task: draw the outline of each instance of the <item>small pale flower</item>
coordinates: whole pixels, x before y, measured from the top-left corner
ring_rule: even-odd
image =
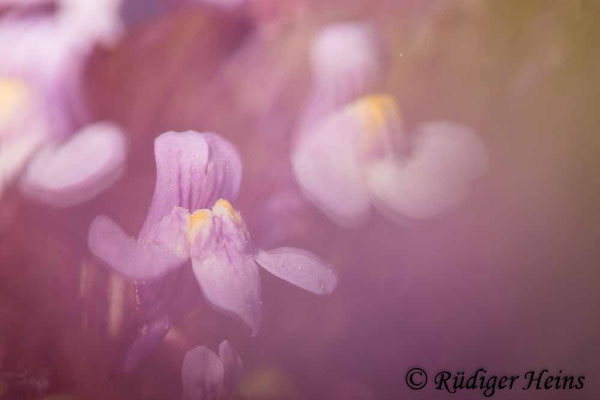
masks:
[[[53,206],[64,207],[80,204],[94,197],[112,185],[122,174],[126,157],[127,144],[124,135],[118,126],[107,122],[98,122],[86,126],[80,130],[68,140],[61,142],[50,141],[43,146],[27,165],[22,178],[21,185],[24,193],[37,200]]]
[[[119,26],[115,0],[103,0],[96,2],[65,0],[58,2],[57,11],[31,15],[19,11],[23,8],[36,6],[37,2],[11,4],[8,12],[0,17],[0,136],[0,191],[23,172],[21,184],[27,194],[40,201],[57,206],[71,206],[91,198],[110,185],[119,177],[125,161],[126,143],[122,132],[115,125],[104,122],[85,125],[77,132],[77,127],[88,121],[80,86],[83,67],[94,45],[116,38]]]
[[[366,167],[374,160],[380,158],[384,159],[391,156],[391,133],[400,131],[401,120],[392,97],[386,96],[374,95],[360,98],[316,124],[299,139],[292,153],[292,163],[296,178],[305,196],[324,212],[341,225],[357,225],[363,222],[369,215],[371,203],[371,195],[367,181]]]
[[[339,224],[347,226],[356,226],[365,221],[373,204],[386,211],[403,217],[420,218],[431,217],[454,205],[468,193],[472,180],[484,172],[487,161],[485,147],[471,130],[449,122],[434,122],[423,124],[409,139],[402,136],[401,123],[395,100],[388,96],[378,95],[362,97],[317,123],[298,142],[292,154],[292,162],[297,180],[306,197]],[[409,148],[407,155],[400,155],[392,148],[392,138]]]
[[[269,251],[254,249],[245,222],[227,199],[235,198],[239,189],[241,170],[239,155],[231,144],[215,134],[190,132],[181,133],[171,132],[159,136],[154,143],[157,167],[157,180],[150,210],[137,240],[129,237],[111,220],[103,216],[98,217],[91,223],[88,240],[90,250],[115,270],[130,278],[145,281],[158,279],[190,260],[195,275],[206,299],[216,309],[241,319],[256,333],[260,323],[260,284],[258,265],[288,282],[317,294],[331,293],[337,282],[336,275],[316,256],[306,251],[293,248],[280,248]]]
[[[243,366],[240,356],[228,341],[223,341],[219,346],[219,351],[218,355],[211,350],[204,346],[197,347],[187,352],[182,363],[182,400],[223,400],[228,398],[240,381]]]

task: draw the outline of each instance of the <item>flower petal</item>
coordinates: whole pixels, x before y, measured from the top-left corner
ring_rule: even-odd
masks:
[[[281,247],[269,251],[259,250],[255,256],[257,263],[274,275],[310,292],[321,295],[331,293],[337,285],[337,277],[334,271],[327,266],[324,262],[312,253],[301,249],[290,247]]]
[[[23,177],[23,188],[26,193],[36,199],[55,206],[66,207],[81,203],[94,197],[111,185],[119,178],[123,170],[126,154],[126,141],[120,129],[115,125],[108,123],[97,123],[87,126],[65,143],[57,147],[47,146],[34,157],[29,164]]]
[[[157,279],[177,268],[188,259],[187,228],[189,224],[189,217],[186,210],[176,208],[171,215],[163,219],[157,228],[152,230],[153,241],[138,241],[126,235],[117,224],[105,216],[99,216],[95,218],[90,227],[88,238],[88,245],[92,253],[101,259],[118,272],[129,278],[139,280],[152,280]]]
[[[443,122],[424,124],[415,136],[412,153],[407,160],[387,159],[374,163],[369,168],[369,182],[376,204],[393,213],[413,218],[429,218],[453,206],[468,194],[471,180],[483,173],[487,163],[485,147],[473,132],[457,125]]]
[[[134,371],[143,359],[150,354],[166,334],[170,327],[170,319],[166,316],[159,319],[152,321],[143,327],[127,353],[124,364],[124,371],[127,373]]]
[[[292,155],[292,161],[296,177],[305,196],[324,212],[343,225],[356,225],[366,218],[369,212],[370,201],[360,162],[354,136],[357,136],[357,121],[345,115],[340,115],[320,126],[314,134],[308,135],[298,143]]]
[[[374,31],[368,24],[352,22],[332,24],[321,30],[313,40],[310,53],[312,70],[315,82],[312,94],[301,121],[301,130],[307,129],[309,125],[326,116],[331,112],[371,90],[380,72],[380,53]]]
[[[226,200],[220,199],[215,204],[211,210],[201,210],[192,215],[192,244],[190,253],[194,273],[206,299],[215,309],[229,314],[240,319],[250,327],[253,335],[257,333],[259,327],[261,314],[260,285],[260,278],[250,242],[250,238],[246,227],[240,215]]]
[[[391,97],[383,95],[373,95],[363,97],[348,105],[312,127],[310,131],[301,136],[292,153],[292,164],[296,178],[305,196],[324,212],[338,223],[345,226],[357,226],[368,217],[370,210],[370,196],[364,169],[366,163],[374,157],[381,157],[391,152],[390,134],[398,132],[400,128],[400,121],[395,102]]]
[[[446,121],[432,121],[423,124],[417,128],[415,147],[421,150],[424,157],[428,155],[432,160],[433,167],[442,170],[458,179],[473,179],[483,174],[487,168],[488,162],[487,150],[479,137],[470,129],[458,124]]]
[[[223,385],[225,374],[225,370],[223,364],[217,355],[212,351],[204,346],[199,346],[187,352],[184,358],[182,366],[182,400],[219,400]]]
[[[243,366],[242,361],[239,355],[232,345],[226,340],[219,345],[219,355],[224,367],[224,377],[222,398],[227,398],[234,390],[239,383],[241,379],[242,370]]]
[[[430,218],[458,203],[465,194],[465,185],[451,180],[445,180],[439,175],[430,173],[417,162],[402,163],[401,161],[393,159],[378,161],[369,167],[370,182],[375,204],[380,207],[385,214],[391,212],[391,217],[398,215],[418,219]]]
[[[0,135],[0,196],[4,187],[6,187],[23,168],[34,152],[41,147],[46,139],[46,135],[38,131],[34,131],[29,134],[25,134],[12,138],[5,138]]]
[[[225,198],[231,200],[237,196],[241,179],[241,162],[238,152],[230,142],[215,134],[189,131],[185,132],[166,132],[155,139],[155,154],[157,170],[156,184],[148,216],[140,233],[140,238],[145,239],[151,230],[162,218],[170,213],[174,207],[182,207],[192,211],[211,206],[218,198]]]
[[[260,279],[257,267],[252,254],[237,253],[224,248],[212,251],[207,255],[199,256],[192,247],[192,265],[194,273],[205,297],[210,304],[219,311],[231,315],[240,319],[250,327],[254,336],[257,332],[260,324],[261,312],[260,287]]]

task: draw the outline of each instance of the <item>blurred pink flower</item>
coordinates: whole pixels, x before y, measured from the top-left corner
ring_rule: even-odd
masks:
[[[292,118],[285,118],[290,109],[297,109],[298,105],[284,107],[294,88],[280,85],[279,96],[272,96],[272,105],[264,114],[261,132],[273,132],[281,137],[282,146],[288,147],[304,140],[304,136],[310,134],[311,128],[325,117],[352,101],[357,97],[373,91],[384,69],[381,44],[376,29],[370,23],[359,21],[331,23],[317,31],[311,39],[308,49],[309,66],[313,81],[304,108],[300,114],[294,113]],[[263,234],[257,238],[266,244],[284,242],[296,235],[306,233],[315,221],[308,222],[311,208],[296,184],[289,162],[289,152],[278,155],[285,157],[279,160],[276,155],[270,156],[271,163],[277,163],[280,167],[267,169],[276,179],[275,187],[267,200],[262,202],[259,217],[251,220],[252,224],[261,228],[257,231]],[[289,67],[287,73],[279,73],[281,80],[292,80],[293,71]],[[271,73],[265,82],[273,82],[277,74]],[[294,62],[293,53],[280,58]],[[266,230],[262,226],[275,225],[275,229]],[[299,47],[297,43],[290,46],[295,49]],[[277,225],[271,222],[278,221]]]
[[[395,216],[418,218],[431,217],[456,203],[468,193],[470,181],[485,171],[487,158],[484,146],[473,132],[466,128],[448,122],[434,122],[425,124],[411,137],[408,154],[402,155],[394,149],[392,139],[409,142],[402,134],[400,117],[394,99],[384,95],[373,95],[360,98],[316,123],[298,141],[292,153],[292,162],[297,180],[306,197],[340,225],[355,226],[364,222],[369,215],[372,203]]]
[[[77,127],[89,122],[81,87],[82,72],[89,54],[97,43],[112,44],[120,35],[120,23],[118,17],[118,0],[104,0],[92,2],[72,0],[57,1],[58,9],[43,9],[44,12],[27,14],[27,7],[38,6],[41,2],[10,4],[8,10],[0,18],[0,167],[0,193],[24,168],[27,162],[31,160],[24,173],[22,183],[26,193],[38,200],[57,206],[70,206],[86,200],[96,195],[118,178],[125,160],[126,142],[119,128],[109,123],[92,124],[77,132]]]
[[[214,134],[189,131],[184,133],[169,132],[159,136],[155,141],[157,179],[150,210],[137,240],[131,238],[122,231],[118,225],[105,216],[99,216],[91,223],[88,239],[90,250],[115,270],[132,279],[147,281],[159,279],[191,259],[192,268],[205,297],[214,308],[241,319],[256,333],[260,323],[260,281],[257,264],[290,283],[317,294],[329,294],[337,285],[337,276],[318,257],[304,250],[284,247],[266,251],[254,248],[244,221],[227,199],[236,198],[241,178],[241,165],[238,153],[228,141]]]
[[[241,379],[242,367],[242,362],[240,356],[228,341],[223,341],[219,346],[219,354],[217,355],[211,350],[204,346],[197,347],[187,352],[184,358],[182,366],[182,400],[223,400],[229,397]]]

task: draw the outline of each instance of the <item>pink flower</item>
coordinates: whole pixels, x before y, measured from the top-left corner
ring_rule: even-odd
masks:
[[[105,122],[90,125],[83,99],[81,85],[82,72],[88,55],[96,44],[113,42],[119,36],[118,3],[114,0],[103,0],[96,2],[85,2],[73,0],[62,0],[56,11],[28,14],[23,10],[37,3],[13,5],[0,19],[0,130],[0,191],[22,173],[22,186],[32,198],[57,206],[70,206],[94,197],[118,178],[125,160],[126,142],[120,129],[113,124]]]
[[[403,136],[400,118],[395,101],[390,96],[377,95],[362,97],[314,124],[299,139],[292,153],[292,162],[297,180],[303,192],[308,199],[335,221],[344,226],[355,226],[364,222],[370,214],[371,205],[375,205],[388,215],[415,218],[431,217],[449,208],[463,198],[469,191],[471,181],[483,173],[487,163],[485,147],[471,130],[449,122],[432,122],[424,124],[408,137]],[[394,148],[393,139],[409,149],[405,155]]]
[[[206,299],[216,309],[241,319],[256,333],[259,327],[261,310],[259,265],[273,274],[297,286],[317,294],[329,294],[337,285],[337,276],[316,255],[301,249],[282,247],[267,251],[254,248],[244,221],[227,199],[233,200],[237,195],[241,178],[241,165],[238,153],[229,142],[215,134],[188,131],[182,133],[168,132],[155,139],[157,178],[154,193],[148,215],[137,239],[128,236],[111,220],[104,216],[97,217],[90,226],[88,242],[91,251],[115,270],[132,279],[147,281],[159,279],[190,260],[193,271]]]
[[[241,377],[242,369],[242,362],[240,357],[231,344],[227,341],[223,341],[219,346],[219,354],[217,355],[211,350],[204,346],[197,347],[187,352],[184,358],[182,366],[182,400],[223,400],[229,397],[239,382]]]

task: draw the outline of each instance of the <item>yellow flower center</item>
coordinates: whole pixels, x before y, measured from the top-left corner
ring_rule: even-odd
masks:
[[[237,224],[241,223],[241,217],[240,215],[227,200],[223,199],[218,199],[215,203],[212,210],[215,215],[222,215],[224,213],[234,220]]]
[[[242,220],[240,215],[226,199],[218,199],[211,209],[203,209],[197,210],[189,216],[188,235],[192,241],[197,236],[198,232],[210,226],[213,216],[227,216],[233,220],[236,224],[241,225]]]
[[[30,100],[30,91],[27,85],[23,81],[16,79],[4,77],[0,77],[0,127],[7,123],[17,114],[20,109],[28,104]]]
[[[354,105],[358,110],[360,118],[364,127],[364,131],[369,138],[373,139],[382,135],[392,126],[400,123],[400,116],[397,103],[393,97],[385,94],[376,94],[363,97],[357,100]]]
[[[198,230],[204,228],[210,220],[212,216],[212,212],[207,209],[196,210],[190,217],[189,222],[189,230],[192,235]]]

